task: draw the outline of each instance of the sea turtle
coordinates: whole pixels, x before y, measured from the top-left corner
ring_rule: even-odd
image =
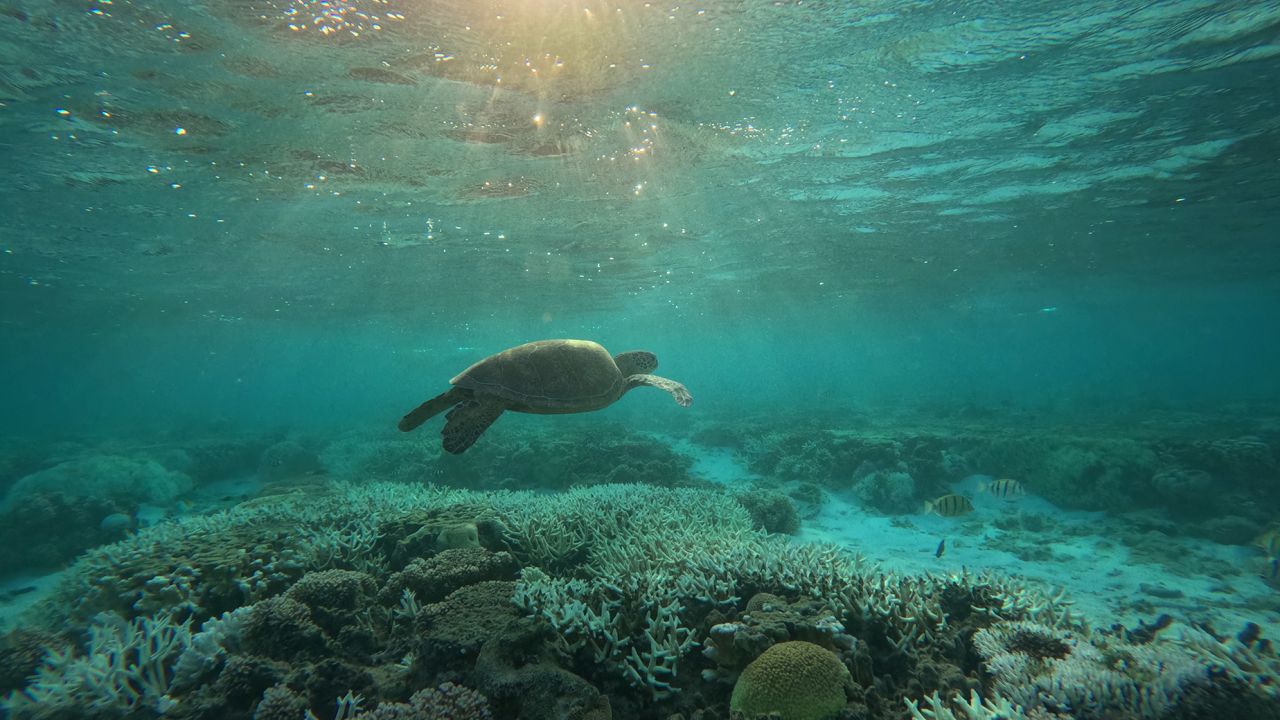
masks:
[[[599,344],[588,340],[556,339],[531,342],[508,349],[478,361],[450,380],[451,389],[425,402],[404,416],[397,425],[401,431],[409,432],[449,407],[442,435],[444,450],[458,455],[470,447],[505,410],[543,414],[575,413],[598,410],[611,404],[632,388],[650,386],[669,392],[680,406],[688,407],[693,399],[682,383],[650,374],[658,365],[655,354],[645,351],[631,351],[612,356]]]

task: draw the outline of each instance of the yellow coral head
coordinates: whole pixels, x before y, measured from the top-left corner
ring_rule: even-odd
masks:
[[[776,712],[782,720],[827,720],[840,712],[846,705],[846,689],[852,682],[850,672],[833,652],[812,643],[797,640],[773,645],[746,667],[735,685],[731,699],[731,711],[740,713],[749,718]]]

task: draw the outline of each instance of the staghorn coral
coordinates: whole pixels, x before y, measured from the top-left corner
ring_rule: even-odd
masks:
[[[555,631],[556,648],[568,662],[592,663],[661,699],[672,697],[687,681],[680,676],[681,661],[695,644],[706,642],[711,628],[724,622],[703,622],[710,612],[728,614],[741,604],[743,590],[812,599],[831,607],[833,639],[840,624],[851,634],[865,638],[872,652],[898,657],[892,671],[908,674],[918,654],[955,646],[968,626],[986,624],[998,617],[1021,619],[1039,617],[1050,623],[1072,625],[1079,622],[1062,596],[1052,596],[1017,582],[988,575],[904,576],[864,568],[858,558],[836,548],[788,542],[785,538],[750,532],[750,518],[734,503],[716,503],[717,493],[682,489],[679,501],[655,502],[652,489],[589,488],[559,496],[559,528],[575,533],[584,558],[571,576],[550,574],[543,558],[532,557],[516,588],[515,603]],[[522,516],[503,515],[503,520],[514,532],[545,510],[535,505],[521,507]]]
[[[1247,627],[1236,637],[1220,639],[1203,628],[1184,627],[1170,642],[1188,652],[1214,673],[1223,673],[1228,677],[1243,683],[1257,694],[1280,700],[1280,656],[1270,642],[1262,639],[1256,625]]]
[[[772,646],[745,668],[734,687],[730,704],[731,710],[750,718],[775,712],[782,720],[827,720],[846,706],[846,689],[853,685],[849,671],[832,652],[813,644],[801,641],[788,641]]]
[[[244,622],[252,610],[252,606],[246,606],[205,621],[198,632],[192,634],[191,639],[175,662],[173,680],[169,690],[185,690],[194,687],[204,678],[221,668],[228,655],[242,651]]]
[[[904,701],[913,720],[1052,720],[1057,717],[1063,720],[1071,720],[1070,716],[1058,716],[1035,710],[1030,714],[1025,713],[1022,708],[1003,698],[982,699],[976,691],[971,691],[969,699],[965,700],[962,696],[957,695],[951,704],[944,703],[936,691],[923,699],[927,704],[924,708],[920,708],[920,702],[904,697]]]
[[[6,703],[13,719],[40,718],[79,708],[90,708],[102,713],[121,716],[142,710],[164,713],[173,706],[168,691],[173,675],[173,666],[183,649],[189,645],[191,635],[188,623],[176,623],[165,617],[140,617],[129,621],[104,612],[93,620],[83,655],[69,649],[51,649],[21,695],[12,696]]]
[[[1208,684],[1211,678],[1203,661],[1171,644],[1159,641],[1136,644],[1116,635],[1098,633],[1086,639],[1068,631],[1031,622],[998,623],[975,634],[972,641],[992,679],[991,687],[998,696],[1029,710],[1039,708],[1051,713],[1069,713],[1078,720],[1124,718],[1157,718],[1173,711],[1190,688]]]

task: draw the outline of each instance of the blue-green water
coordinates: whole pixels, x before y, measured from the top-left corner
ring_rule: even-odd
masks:
[[[347,689],[366,696],[364,712],[428,691],[413,717],[514,717],[727,718],[735,683],[774,640],[817,640],[854,674],[843,717],[913,718],[903,701],[969,695],[1074,717],[1279,717],[1280,659],[1239,627],[1280,633],[1275,528],[1280,514],[1280,4],[1273,2],[744,2],[340,0],[0,0],[0,581],[0,686],[15,717],[330,717]],[[548,417],[508,412],[464,455],[441,451],[438,418],[406,435],[394,423],[477,359],[537,338],[593,338],[613,352],[645,348],[696,398],[687,410],[647,387],[596,413]],[[1133,659],[1129,679],[1169,700],[1141,707],[1082,701],[1059,675],[1014,678],[975,634],[1025,620],[1064,633],[1153,621],[1165,613],[1175,625],[1123,652],[1163,654],[1164,672]],[[109,656],[84,633],[126,639],[145,619],[178,634],[147,677],[127,652],[111,683],[90,688],[73,659]],[[1017,575],[1072,594],[1085,620],[997,605],[962,568]],[[903,651],[910,623],[870,610],[914,591],[862,582],[888,572],[931,578],[914,602],[958,616]],[[492,648],[525,648],[581,707],[557,716],[532,688],[554,682],[504,675]],[[176,659],[203,622],[239,608],[255,618],[194,670]],[[613,637],[567,610],[568,592],[615,609]],[[921,515],[923,502],[956,492],[974,500],[969,517]],[[816,543],[867,556],[874,571],[796,554]],[[443,631],[449,611],[488,618],[470,645]],[[709,651],[723,622],[753,628],[734,653]],[[647,613],[674,628],[642,670]],[[980,482],[1017,478],[1027,497],[1007,502],[982,493]],[[480,548],[421,541],[474,523]],[[761,620],[755,594],[776,594],[791,616]],[[262,637],[288,630],[302,649],[264,650]],[[1237,663],[1209,680],[1209,642]],[[422,592],[422,614],[396,604],[411,586]],[[1070,671],[1101,684],[1082,649]],[[200,576],[177,591],[162,583],[192,569]],[[315,597],[351,592],[341,612]],[[547,632],[540,646],[505,621]],[[449,580],[412,580],[428,564]],[[448,560],[486,571],[451,576]],[[816,629],[829,610],[844,631]],[[784,720],[839,716],[783,710]],[[546,533],[578,549],[553,553]],[[430,495],[429,483],[472,495]],[[1091,646],[1122,643],[1096,631]]]

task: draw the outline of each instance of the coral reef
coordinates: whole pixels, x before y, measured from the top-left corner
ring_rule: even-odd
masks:
[[[1000,430],[978,433],[931,430],[836,432],[829,430],[783,432],[768,430],[740,435],[718,431],[708,436],[719,445],[730,444],[754,473],[773,479],[810,483],[836,491],[851,490],[869,508],[896,515],[916,512],[920,500],[947,492],[947,484],[975,473],[1020,479],[1029,491],[1066,508],[1128,512],[1143,508],[1161,509],[1177,521],[1178,531],[1238,544],[1274,521],[1274,507],[1280,507],[1280,464],[1273,446],[1280,438],[1262,435],[1238,435],[1207,439],[1176,434],[1119,436],[1102,430],[1065,432],[1031,427],[1021,431]]]
[[[112,499],[87,496],[77,497],[54,491],[41,491],[21,496],[0,514],[0,575],[26,570],[54,568],[64,564],[86,550],[119,538],[124,534],[125,528],[104,527],[103,519],[129,509]]]
[[[921,709],[919,700],[904,699],[913,720],[1056,720],[1070,720],[1070,716],[1056,716],[1045,713],[1026,714],[1021,707],[1014,705],[1005,699],[983,700],[976,691],[971,691],[968,701],[958,695],[951,704],[944,702],[936,691],[923,699],[927,702],[927,706]]]
[[[284,596],[305,605],[310,612],[312,621],[326,633],[335,636],[344,628],[355,623],[357,613],[370,604],[377,591],[377,581],[367,573],[351,570],[331,569],[323,571],[308,573],[288,589]]]
[[[1153,626],[1129,633],[1092,630],[1062,593],[992,573],[900,574],[869,564],[842,548],[796,542],[786,535],[766,533],[735,494],[709,489],[595,483],[560,493],[483,492],[396,483],[336,483],[332,494],[285,498],[199,517],[169,520],[87,554],[71,567],[54,596],[24,619],[31,627],[69,628],[68,643],[44,653],[32,679],[5,703],[16,720],[54,718],[87,706],[103,718],[294,718],[309,712],[320,720],[499,717],[526,720],[725,718],[731,712],[781,712],[783,717],[970,718],[1075,716],[1183,720],[1242,710],[1262,718],[1279,706],[1280,662],[1255,630],[1225,639],[1203,629]],[[828,680],[797,698],[765,701],[773,661],[799,648],[819,662]],[[14,637],[13,663],[31,665],[31,637]],[[442,530],[470,526],[464,548],[440,542]]]
[[[287,686],[278,685],[270,688],[265,691],[253,714],[253,720],[297,720],[304,717],[309,708],[306,698]]]
[[[270,446],[263,451],[260,457],[257,470],[259,477],[265,481],[276,481],[316,472],[322,467],[316,454],[293,440],[283,440]]]
[[[1024,708],[1044,707],[1048,712],[1073,714],[1079,718],[1111,718],[1123,713],[1133,717],[1159,717],[1177,702],[1181,687],[1207,675],[1192,656],[1182,653],[1161,652],[1162,648],[1154,644],[1132,645],[1120,638],[1079,639],[1071,632],[1031,622],[1000,623],[979,631],[972,639],[997,694]]]
[[[492,639],[501,638],[507,628],[519,616],[511,600],[514,590],[514,583],[505,581],[483,581],[461,587],[439,602],[424,606],[415,619],[415,626],[423,640],[412,649],[422,666],[435,670],[462,664],[468,666],[473,663],[483,644]]]
[[[50,650],[20,695],[11,696],[9,710],[15,719],[43,717],[53,713],[89,708],[104,712],[111,711],[121,715],[145,709],[162,714],[172,707],[173,701],[168,694],[173,664],[190,642],[190,629],[186,623],[177,624],[164,617],[142,618],[126,621],[117,616],[104,613],[95,618],[88,630],[88,639],[83,656],[71,650]]]
[[[887,514],[907,514],[918,511],[920,504],[917,495],[915,481],[908,472],[875,470],[856,479],[852,487],[853,494],[859,498],[865,506]]]
[[[312,659],[321,657],[329,646],[325,633],[313,622],[310,609],[302,603],[287,596],[273,596],[254,604],[244,623],[242,641],[249,652],[263,657],[282,660]]]
[[[776,491],[759,488],[734,493],[734,497],[749,513],[755,528],[771,533],[794,534],[800,529],[800,518],[797,509],[787,495]]]
[[[475,671],[479,690],[488,697],[498,716],[526,720],[611,720],[613,712],[609,698],[589,682],[559,665],[554,651],[546,646],[544,629],[531,622],[517,623],[505,637],[486,642],[476,660]]]
[[[492,720],[493,716],[483,695],[468,688],[446,682],[437,687],[420,690],[414,693],[406,703],[382,703],[375,710],[354,714],[349,720]]]
[[[673,450],[668,442],[628,432],[622,427],[567,425],[518,436],[501,434],[485,437],[486,451],[482,456],[463,459],[408,439],[390,440],[353,435],[331,444],[321,454],[323,464],[336,476],[351,479],[370,479],[406,482],[423,480],[471,488],[500,489],[539,488],[563,489],[575,485],[618,483],[640,483],[668,487],[691,486],[699,483],[691,476],[692,459]]]
[[[397,602],[404,593],[410,593],[418,602],[427,603],[437,602],[452,592],[464,586],[491,580],[515,580],[518,565],[511,554],[504,551],[495,553],[482,548],[448,549],[430,557],[414,559],[404,570],[392,574],[379,593],[384,603]]]
[[[0,638],[0,694],[4,694],[22,687],[26,684],[28,678],[33,676],[47,653],[50,649],[61,652],[66,641],[51,633],[18,628]]]
[[[233,436],[220,435],[211,438],[177,442],[172,446],[151,450],[153,457],[167,467],[186,473],[199,485],[249,475],[257,469],[262,453],[271,443],[270,439],[257,436]]]
[[[21,478],[13,485],[3,502],[4,509],[13,508],[22,498],[41,493],[59,493],[70,498],[92,498],[109,501],[119,507],[132,508],[141,503],[164,504],[172,502],[192,488],[193,480],[185,474],[168,470],[155,461],[122,456],[103,455],[70,460]]]
[[[737,620],[712,625],[703,644],[702,655],[716,664],[716,668],[702,671],[704,679],[718,679],[732,683],[747,664],[774,644],[790,641],[804,641],[835,653],[849,666],[858,668],[860,681],[871,682],[866,645],[847,634],[828,603],[817,599],[801,598],[791,602],[773,593],[761,592],[752,596]]]

